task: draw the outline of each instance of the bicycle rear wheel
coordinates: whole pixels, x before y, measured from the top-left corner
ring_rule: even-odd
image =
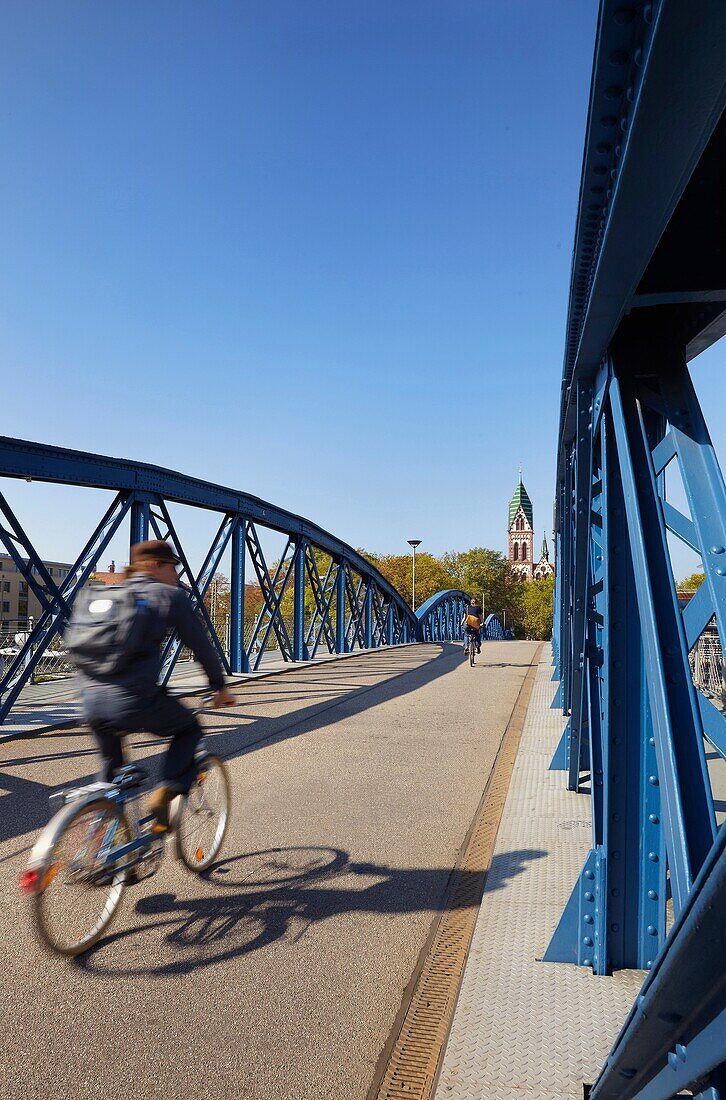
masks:
[[[181,805],[174,823],[178,856],[188,869],[196,873],[201,873],[209,867],[220,851],[228,824],[230,805],[230,786],[226,767],[220,758],[210,754],[199,761],[195,780],[187,795],[181,799]]]
[[[470,666],[474,666],[475,662],[476,646],[476,640],[472,634],[469,641],[469,648]]]
[[[122,810],[112,802],[100,799],[63,810],[59,816],[57,831],[50,845],[41,871],[40,890],[33,896],[35,924],[41,939],[51,950],[66,956],[75,956],[89,949],[98,941],[113,917],[119,904],[125,883],[126,871],[114,869],[111,857],[113,848],[129,842],[129,831]]]

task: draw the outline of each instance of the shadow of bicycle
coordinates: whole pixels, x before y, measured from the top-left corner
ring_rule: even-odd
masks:
[[[219,862],[203,877],[215,892],[188,899],[166,891],[139,899],[134,909],[139,921],[133,928],[107,936],[95,949],[77,961],[77,965],[91,972],[117,976],[171,975],[187,973],[254,952],[280,940],[297,941],[315,924],[343,913],[362,912],[397,914],[425,911],[436,913],[444,908],[452,874],[451,868],[399,868],[355,861],[342,849],[322,847],[293,847],[251,852]],[[531,862],[548,854],[543,850],[525,849],[494,857],[489,872],[489,889],[501,889]],[[164,932],[165,949],[152,952],[162,956],[156,964],[127,962],[118,948],[136,943],[134,954],[138,956],[139,940],[159,931]],[[483,873],[458,872],[475,879],[477,904],[484,886]]]

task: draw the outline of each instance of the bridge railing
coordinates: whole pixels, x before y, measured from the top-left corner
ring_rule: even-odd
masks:
[[[4,721],[27,683],[34,679],[69,673],[61,636],[78,591],[89,581],[110,542],[125,529],[130,544],[152,537],[168,540],[181,560],[181,578],[227,673],[257,671],[266,652],[275,649],[284,661],[310,661],[321,653],[336,654],[426,640],[444,641],[459,637],[465,592],[442,592],[417,616],[391,584],[351,546],[309,521],[248,494],[149,465],[0,437],[0,477],[109,490],[112,498],[65,576],[54,578],[7,498],[0,492],[0,540],[40,607],[40,614],[7,633],[0,657],[0,724]],[[217,528],[199,569],[193,570],[171,509],[177,503],[217,515]],[[209,594],[225,553],[230,557],[229,608],[222,615]],[[166,683],[179,660],[189,656],[176,637],[169,637],[163,651],[162,682]],[[264,547],[273,531],[283,549],[272,557]],[[248,579],[256,590],[257,605],[249,609]]]
[[[718,701],[698,688],[689,659],[703,636],[726,638],[726,487],[687,364],[726,333],[722,206],[726,160],[726,5],[713,0],[622,5],[618,0],[603,0],[600,9],[574,251],[562,389],[556,508],[557,578],[554,648],[567,727],[551,767],[565,769],[569,790],[588,793],[592,815],[592,846],[545,956],[546,961],[579,963],[602,975],[622,967],[645,968],[650,974],[594,1089],[592,1098],[669,1100],[686,1087],[705,1100],[718,1100],[726,1088],[725,831],[718,833],[713,785],[726,789],[726,719]],[[678,599],[671,555],[681,543],[697,554],[705,577],[694,597],[682,607]]]

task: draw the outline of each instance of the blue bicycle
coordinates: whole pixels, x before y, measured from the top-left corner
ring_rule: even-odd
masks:
[[[111,922],[126,886],[154,874],[163,860],[167,835],[173,840],[178,858],[194,873],[204,872],[216,858],[223,842],[229,818],[230,786],[226,767],[219,757],[202,750],[196,755],[196,777],[187,795],[177,798],[168,833],[154,832],[154,816],[137,817],[136,804],[147,785],[147,773],[135,763],[122,768],[111,784],[99,783],[60,792],[51,798],[60,800],[61,807],[39,836],[20,881],[21,891],[31,897],[35,924],[41,940],[53,951],[66,956],[77,956],[95,945]]]

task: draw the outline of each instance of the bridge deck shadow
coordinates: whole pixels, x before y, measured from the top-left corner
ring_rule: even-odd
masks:
[[[206,742],[212,750],[231,760],[268,745],[324,728],[335,722],[340,715],[350,716],[414,691],[451,672],[462,663],[461,645],[438,642],[439,651],[421,664],[423,653],[416,647],[405,651],[388,650],[362,655],[360,662],[354,659],[313,667],[305,666],[269,683],[268,691],[260,681],[238,688],[239,705],[223,711],[203,710]],[[0,843],[41,829],[49,817],[48,797],[63,787],[91,782],[95,777],[96,750],[88,730],[79,729],[52,732],[30,742],[12,741],[0,747],[0,792],[7,792],[0,800]],[[154,773],[163,754],[165,743],[140,735],[128,739],[129,757],[143,761]],[[276,716],[250,714],[255,702],[264,706],[304,702],[312,690],[317,697],[314,702]],[[48,764],[49,770],[64,771],[61,781],[49,782],[14,774],[16,769],[36,770],[38,764]],[[529,667],[529,661],[486,662],[486,650],[473,672],[510,667]],[[32,743],[42,749],[34,753],[18,753],[19,745]],[[372,683],[356,683],[356,675],[365,679],[377,673],[382,677]],[[85,771],[72,765],[93,760],[94,768]],[[87,738],[87,746],[78,747],[79,737]],[[0,863],[11,857],[2,855]]]
[[[333,848],[284,848],[243,854],[220,861],[206,875],[218,890],[214,895],[189,897],[163,892],[142,897],[136,904],[137,925],[105,937],[96,948],[75,962],[79,969],[112,977],[160,977],[189,973],[257,951],[283,939],[295,943],[314,925],[343,913],[366,912],[395,915],[429,910],[433,915],[443,909],[453,871],[449,868],[402,868],[353,861],[346,851]],[[164,930],[166,946],[174,951],[171,960],[160,945],[159,954],[167,957],[154,964],[125,965],[110,961],[105,950],[113,944],[132,942],[146,932]],[[524,849],[494,857],[489,871],[490,889],[504,890],[513,877],[524,872],[531,861],[547,856],[546,850]],[[461,871],[461,877],[478,879],[474,906],[479,904],[484,882],[483,874]],[[123,952],[114,951],[113,960],[123,958]]]

